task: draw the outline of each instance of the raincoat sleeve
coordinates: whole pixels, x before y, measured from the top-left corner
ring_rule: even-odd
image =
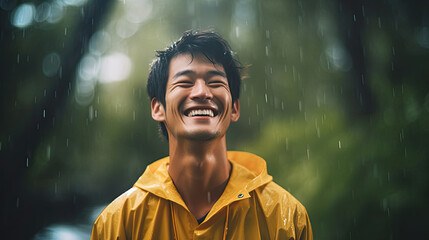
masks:
[[[299,235],[297,232],[297,239],[304,240],[313,240],[313,236],[312,229],[308,214],[307,213],[304,207],[303,211],[300,221],[299,219],[297,224],[300,231]]]
[[[266,216],[267,225],[272,239],[313,240],[312,230],[308,214],[304,206],[288,192],[275,183],[272,182],[265,187],[260,193],[261,202]]]
[[[104,216],[100,215],[100,216],[95,222],[93,227],[91,236],[91,240],[118,239],[127,239],[124,229],[121,225],[121,223],[117,223],[117,219],[113,218],[107,218]]]
[[[313,240],[312,227],[306,210],[304,206],[297,202],[296,205],[283,206],[283,212],[292,212],[292,221],[282,222],[286,220],[280,218],[281,222],[277,221],[277,231],[275,239],[283,239],[306,240]],[[274,222],[276,221],[271,221]]]
[[[95,222],[93,227],[91,236],[91,240],[118,239],[127,239],[124,224],[124,218],[125,218],[123,209],[119,208],[118,203],[117,204],[118,198],[114,202],[104,209]]]
[[[282,207],[287,207],[288,211],[293,210],[294,210],[293,223],[290,225],[295,227],[294,231],[295,233],[295,239],[300,240],[313,240],[312,228],[308,214],[304,206],[294,198],[291,196],[289,196],[293,199],[289,200],[293,203],[292,206],[284,206]]]
[[[91,236],[91,240],[107,239],[111,240],[116,239],[129,239],[132,227],[130,224],[133,224],[129,221],[133,216],[133,210],[141,201],[145,199],[146,194],[142,193],[134,188],[132,188],[117,198],[104,209],[95,222],[93,227]]]

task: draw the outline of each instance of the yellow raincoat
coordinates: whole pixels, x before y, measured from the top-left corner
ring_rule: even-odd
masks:
[[[253,154],[242,152],[228,152],[228,158],[232,165],[232,172],[228,183],[222,195],[214,205],[202,223],[198,224],[197,220],[188,209],[174,185],[167,171],[168,157],[159,160],[148,166],[145,171],[132,188],[120,196],[107,206],[96,220],[92,232],[91,240],[104,239],[195,239],[313,239],[310,222],[305,208],[288,192],[272,181],[272,177],[267,173],[265,160]]]

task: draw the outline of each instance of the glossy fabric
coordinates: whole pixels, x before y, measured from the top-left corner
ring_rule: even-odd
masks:
[[[176,189],[167,171],[168,157],[157,161],[147,167],[145,171],[132,188],[113,201],[98,217],[93,228],[91,239],[184,239],[313,239],[310,222],[305,208],[288,192],[272,181],[272,177],[267,173],[265,160],[253,154],[242,152],[228,152],[228,158],[232,164],[231,176],[223,194],[210,211],[204,221],[200,225],[188,209]]]

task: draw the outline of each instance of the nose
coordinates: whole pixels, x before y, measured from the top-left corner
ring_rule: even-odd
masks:
[[[202,79],[197,79],[192,89],[190,96],[191,99],[196,99],[203,100],[212,99],[213,97],[211,90],[204,80]]]

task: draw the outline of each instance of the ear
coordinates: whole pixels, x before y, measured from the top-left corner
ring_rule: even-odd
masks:
[[[231,119],[232,122],[237,122],[239,120],[240,114],[239,110],[240,108],[239,100],[237,99],[236,99],[233,104],[232,108]]]
[[[152,98],[151,103],[151,114],[153,119],[158,122],[164,122],[165,120],[165,110],[163,104],[155,98]]]

